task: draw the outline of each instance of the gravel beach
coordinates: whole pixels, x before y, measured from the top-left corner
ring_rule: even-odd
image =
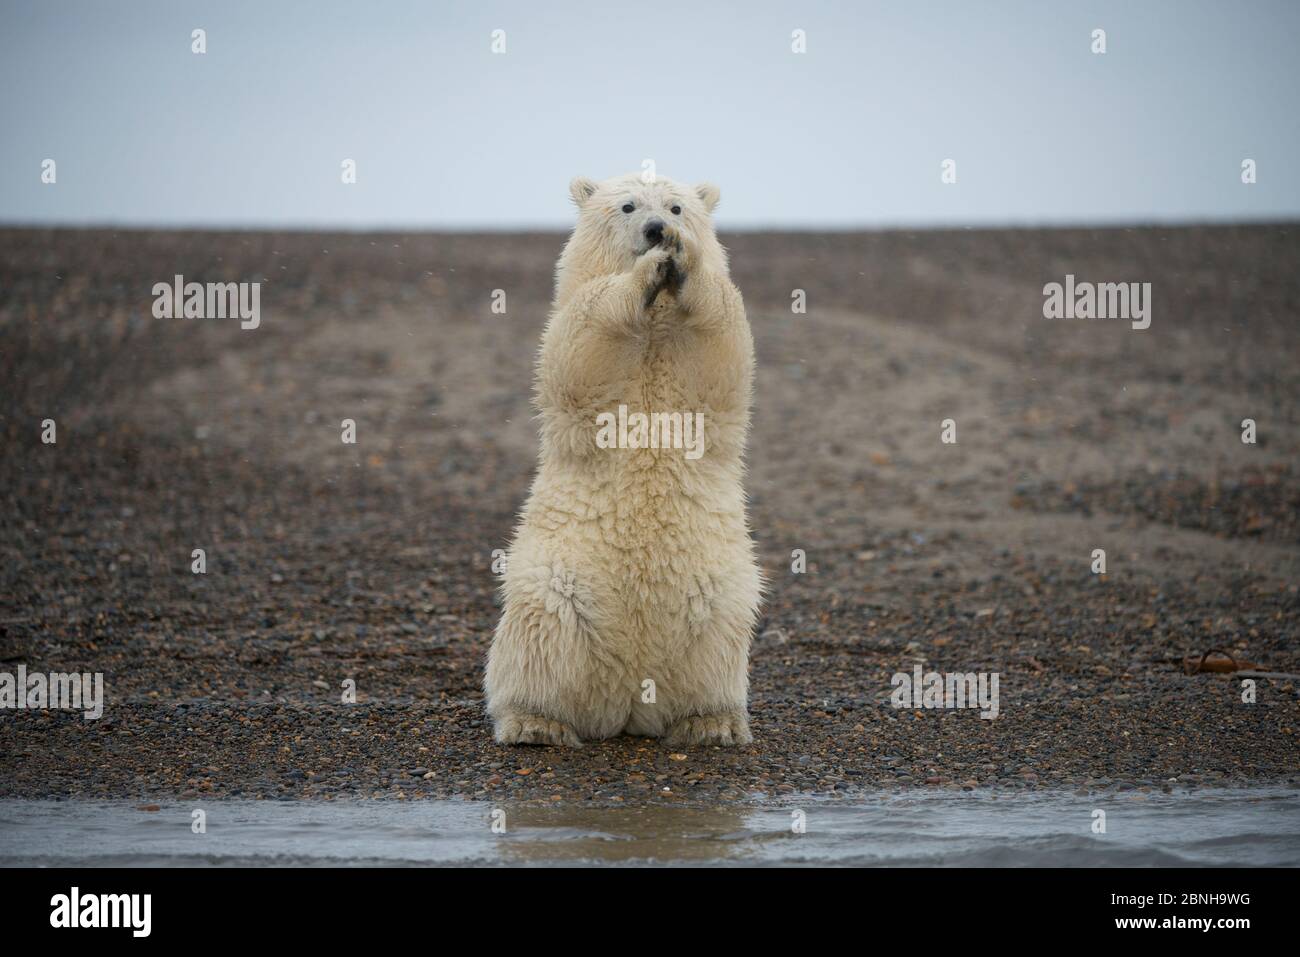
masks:
[[[0,230],[0,550],[0,671],[103,672],[107,705],[97,722],[68,711],[0,710],[0,797],[333,799],[462,797],[498,801],[718,803],[891,788],[1154,789],[1255,784],[1300,786],[1298,681],[1259,677],[1253,704],[1231,674],[1185,674],[1180,659],[1217,647],[1270,673],[1300,673],[1300,269],[1300,227],[724,234],[754,332],[759,367],[747,489],[757,549],[769,586],[751,663],[752,746],[678,750],[627,737],[570,749],[496,746],[482,708],[481,667],[498,611],[492,551],[504,547],[536,465],[530,375],[563,236]],[[1152,324],[1142,331],[1122,321],[1043,319],[1043,285],[1065,278],[1152,283]],[[261,326],[244,331],[236,319],[154,319],[152,286],[178,274],[192,281],[261,281]],[[999,673],[1000,714],[892,708],[890,676],[920,664],[926,671]],[[340,442],[341,420],[356,421],[356,445]],[[42,420],[57,421],[57,444],[41,443]],[[956,420],[957,443],[940,442],[941,421]],[[193,549],[206,550],[207,574],[191,573]],[[791,313],[793,289],[807,292],[807,314]],[[1258,442],[1242,443],[1242,419],[1256,420]],[[791,572],[792,550],[806,551],[806,573]],[[1106,550],[1106,575],[1091,571],[1096,548]],[[495,289],[506,291],[506,314],[491,311]],[[356,704],[341,701],[346,680],[355,681]]]

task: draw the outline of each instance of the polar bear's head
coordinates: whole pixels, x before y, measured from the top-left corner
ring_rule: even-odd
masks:
[[[694,242],[704,265],[725,274],[727,268],[725,252],[717,239],[711,216],[720,199],[719,189],[711,184],[685,186],[659,176],[646,183],[641,174],[634,173],[598,182],[581,176],[570,183],[570,194],[579,211],[578,222],[557,266],[558,286],[580,284],[598,276],[625,272],[631,268],[637,258],[659,242],[665,224],[670,223],[683,233],[686,240]]]

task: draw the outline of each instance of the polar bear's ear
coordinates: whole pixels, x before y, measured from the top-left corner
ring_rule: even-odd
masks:
[[[695,187],[695,191],[710,213],[715,210],[720,201],[720,190],[716,185],[709,183],[701,183]]]
[[[591,196],[599,186],[596,182],[586,177],[576,177],[571,181],[569,189],[573,202],[580,208]]]

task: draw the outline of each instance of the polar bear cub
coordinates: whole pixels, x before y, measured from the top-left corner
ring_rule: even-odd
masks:
[[[754,365],[752,339],[740,294],[729,278],[727,258],[711,223],[720,192],[712,185],[685,187],[660,177],[648,183],[636,174],[598,182],[579,177],[569,186],[579,220],[558,261],[554,299],[536,367],[535,402],[540,418],[540,465],[506,557],[503,611],[488,654],[484,688],[497,742],[574,745],[623,733],[659,737],[674,745],[749,743],[748,655],[762,588],[746,517],[742,478]]]

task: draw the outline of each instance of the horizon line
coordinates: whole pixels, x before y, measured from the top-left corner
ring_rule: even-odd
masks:
[[[376,234],[416,233],[461,235],[568,234],[575,228],[572,221],[561,223],[474,224],[470,223],[349,223],[299,220],[274,223],[238,221],[176,222],[163,221],[139,222],[95,220],[86,221],[62,220],[45,222],[0,219],[0,230],[16,231],[209,232]],[[1238,226],[1300,226],[1300,213],[1288,216],[1062,220],[978,220],[953,222],[893,221],[862,223],[769,223],[717,224],[717,233],[864,233],[875,232],[1014,231],[1220,228]]]

